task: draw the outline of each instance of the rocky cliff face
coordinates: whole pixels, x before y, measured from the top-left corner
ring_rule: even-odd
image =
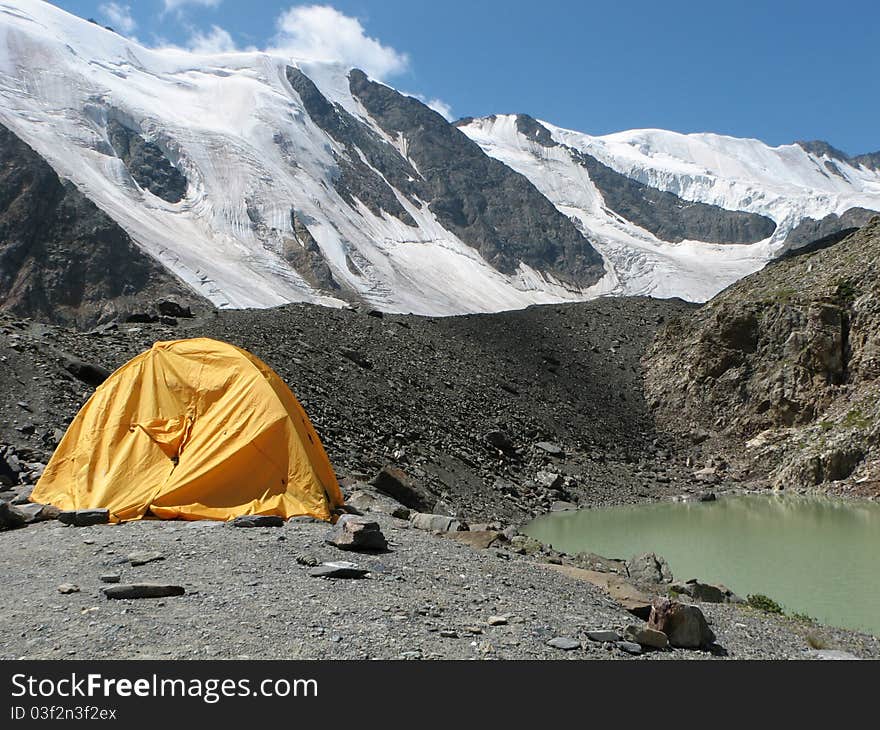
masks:
[[[852,156],[848,155],[842,151],[834,147],[825,141],[819,140],[814,140],[810,141],[801,141],[795,142],[808,152],[820,156],[824,156],[847,163],[856,167],[860,165],[872,170],[880,170],[880,152],[875,152]],[[835,167],[830,170],[834,171]]]
[[[0,125],[0,309],[50,322],[88,326],[144,309],[145,305],[166,297],[172,297],[186,304],[207,304],[136,246],[125,231],[67,181],[62,181],[50,166],[8,129]]]
[[[865,225],[878,213],[864,208],[856,207],[848,210],[840,215],[831,214],[821,219],[806,218],[788,234],[785,244],[790,250],[805,250],[811,247],[816,248],[838,242],[859,228]]]
[[[409,186],[426,202],[442,224],[475,249],[493,266],[503,273],[513,274],[521,262],[575,286],[591,286],[605,274],[602,258],[575,225],[541,194],[527,178],[485,154],[479,146],[441,116],[414,98],[403,95],[384,85],[370,81],[363,72],[354,69],[350,75],[350,90],[380,127],[392,138],[406,138],[408,156],[418,170],[417,177]]]
[[[184,174],[173,165],[158,145],[115,120],[110,120],[107,125],[108,137],[115,152],[125,164],[135,182],[142,188],[146,189],[167,202],[174,203],[180,202],[184,198],[187,188],[187,180]]]
[[[805,488],[835,482],[839,488],[866,494],[880,491],[880,217],[873,218],[869,224],[836,245],[783,259],[734,285],[691,316],[678,318],[661,330],[645,357],[647,393],[660,426],[688,436],[706,452],[721,453],[727,461],[756,476],[767,476],[776,487]]]
[[[752,243],[766,239],[774,233],[777,224],[767,217],[747,212],[727,210],[718,206],[685,200],[670,192],[660,190],[621,174],[592,156],[581,151],[561,144],[554,140],[549,130],[532,117],[520,114],[516,119],[517,128],[522,135],[546,147],[563,147],[577,163],[586,169],[592,182],[601,193],[605,203],[612,211],[643,228],[662,240],[677,243],[687,239],[712,243],[741,244]]]

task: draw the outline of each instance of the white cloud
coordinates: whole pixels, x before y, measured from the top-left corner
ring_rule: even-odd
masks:
[[[178,10],[187,5],[192,5],[206,7],[218,7],[223,0],[164,0],[164,8],[166,12],[174,10]]]
[[[196,53],[207,54],[233,52],[237,50],[236,44],[229,32],[214,24],[208,32],[196,31],[191,35],[187,43],[188,50]]]
[[[434,98],[425,102],[427,106],[441,115],[448,121],[453,121],[454,119],[451,106],[439,98]]]
[[[273,51],[303,60],[322,61],[333,61],[360,68],[373,78],[382,79],[402,74],[408,69],[409,59],[407,55],[396,50],[367,35],[359,20],[345,15],[334,8],[326,5],[303,5],[291,7],[277,19],[278,32],[274,40],[276,47]]]
[[[131,14],[131,9],[129,5],[121,5],[115,2],[108,2],[99,6],[99,10],[104,20],[116,30],[128,35],[135,30],[137,25]]]

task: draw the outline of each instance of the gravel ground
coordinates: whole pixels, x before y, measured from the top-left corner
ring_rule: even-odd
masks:
[[[299,659],[712,659],[709,652],[674,650],[633,657],[612,645],[592,642],[584,635],[588,629],[619,629],[635,620],[600,591],[541,566],[536,560],[494,548],[482,551],[414,529],[406,522],[383,516],[379,520],[391,546],[388,554],[366,555],[344,552],[323,543],[327,525],[294,522],[280,528],[240,529],[217,523],[142,522],[75,529],[52,521],[0,534],[0,613],[4,618],[0,659],[204,659],[208,658]],[[880,657],[880,641],[861,635],[779,619],[742,607],[703,604],[703,610],[730,659],[808,659],[808,633],[825,646],[850,651],[861,657]],[[107,600],[100,592],[100,574],[121,571],[123,582],[154,581],[184,585],[187,595],[157,600]],[[310,577],[308,567],[296,561],[305,555],[324,560],[351,560],[372,572],[363,580],[332,580]],[[124,557],[135,551],[158,551],[165,559],[133,568]],[[560,635],[579,639],[583,647],[570,652],[549,647],[545,642]],[[74,583],[81,591],[62,596],[59,585]],[[488,618],[507,615],[508,625],[488,626]]]
[[[442,320],[294,305],[264,312],[224,312],[172,326],[157,324],[124,325],[87,334],[0,315],[0,441],[13,447],[32,482],[92,387],[68,372],[72,357],[112,370],[158,340],[205,335],[233,342],[264,358],[291,386],[311,416],[340,477],[363,479],[392,463],[438,499],[435,511],[459,515],[471,522],[484,519],[519,525],[560,499],[591,506],[653,500],[708,488],[695,481],[687,447],[656,431],[642,391],[640,359],[657,326],[686,305],[645,299],[619,299]],[[0,534],[0,612],[5,630],[0,637],[0,658],[265,658],[633,659],[614,645],[591,642],[584,633],[594,629],[619,629],[635,620],[596,588],[541,566],[538,560],[500,548],[481,551],[410,528],[409,523],[380,516],[391,550],[383,555],[350,555],[323,543],[328,526],[299,522],[273,529],[239,529],[216,523],[142,522],[74,529],[52,521]],[[880,657],[877,639],[777,618],[744,607],[703,605],[719,641],[731,658],[807,658],[810,645],[848,650],[861,657]],[[100,574],[120,570],[123,582],[154,581],[184,585],[185,596],[154,600],[107,600],[101,592]],[[299,559],[351,560],[372,571],[366,580],[314,579]],[[679,650],[647,654],[635,659],[714,658],[709,652]],[[133,568],[124,556],[147,549],[160,552],[164,560]],[[572,652],[551,648],[546,641],[561,636],[576,638],[582,646]],[[539,484],[540,470],[562,475],[562,491]],[[495,448],[486,435],[501,430],[511,439],[509,449]],[[507,625],[488,626],[489,616],[508,616]],[[27,491],[27,486],[0,494],[6,500]],[[74,583],[80,591],[62,595],[57,588]],[[540,443],[551,442],[562,453],[549,453]]]

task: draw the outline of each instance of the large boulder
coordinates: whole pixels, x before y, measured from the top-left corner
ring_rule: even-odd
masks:
[[[381,531],[377,522],[360,517],[346,514],[341,516],[325,538],[325,542],[340,549],[350,551],[382,551],[388,549],[387,540]]]
[[[421,512],[431,512],[437,500],[425,489],[413,482],[406,473],[396,467],[386,466],[372,479],[371,484],[377,491],[394,499],[408,508]]]
[[[367,485],[361,485],[362,488],[355,489],[346,500],[346,505],[354,508],[361,512],[370,512],[389,515],[401,519],[408,520],[411,513],[410,509],[406,507],[396,500],[386,495],[365,487]]]
[[[674,647],[694,649],[707,647],[715,642],[715,636],[708,624],[701,610],[697,606],[685,604],[660,597],[653,600],[650,616],[648,622],[648,628],[664,633],[668,637],[670,645]]]
[[[659,584],[672,582],[673,576],[668,564],[665,559],[651,552],[636,556],[634,556],[627,561],[626,566],[629,578],[637,584]]]

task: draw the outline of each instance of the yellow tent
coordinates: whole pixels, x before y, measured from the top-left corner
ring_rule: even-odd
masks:
[[[311,516],[328,520],[343,500],[333,469],[314,429],[294,395],[278,375],[254,355],[228,344],[205,338],[158,343],[117,370],[93,395],[76,416],[31,495],[31,501],[52,504],[63,510],[109,508],[112,522],[146,517],[227,520],[242,515]]]

